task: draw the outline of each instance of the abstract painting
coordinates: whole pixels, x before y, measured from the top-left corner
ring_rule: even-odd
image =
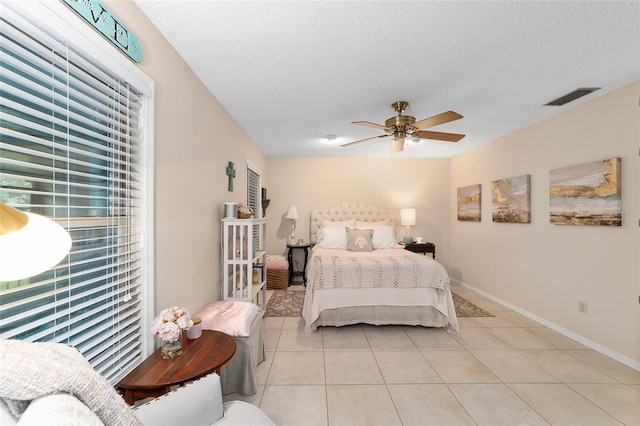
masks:
[[[621,226],[622,222],[621,218],[622,214],[620,174],[620,158],[612,158],[606,160],[566,167],[549,171],[550,216],[550,224]]]
[[[457,188],[457,219],[460,221],[466,221],[481,222],[481,185],[479,184]]]
[[[530,175],[523,175],[521,176],[497,180],[491,183],[492,193],[492,216],[493,222],[516,223],[531,223],[530,198]]]

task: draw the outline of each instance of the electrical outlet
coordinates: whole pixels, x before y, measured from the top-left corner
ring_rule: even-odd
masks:
[[[578,304],[578,312],[585,314],[587,314],[587,302],[579,301]]]

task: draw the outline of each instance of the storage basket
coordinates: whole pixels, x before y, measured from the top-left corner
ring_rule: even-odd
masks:
[[[288,286],[288,269],[277,269],[269,268],[267,264],[267,290],[287,290]]]

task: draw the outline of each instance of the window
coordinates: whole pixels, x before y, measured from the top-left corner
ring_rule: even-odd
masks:
[[[261,178],[259,169],[250,162],[247,161],[246,171],[247,175],[246,181],[247,185],[246,195],[247,199],[247,205],[254,213],[254,217],[258,218],[264,216],[261,205]]]
[[[67,37],[48,28],[59,28],[54,21],[61,18],[43,5],[41,13],[31,14],[17,4],[2,4],[0,19],[0,200],[17,208],[50,217],[67,229],[74,240],[70,253],[58,266],[37,276],[19,281],[0,283],[0,338],[62,342],[75,346],[106,379],[114,383],[148,354],[147,301],[152,298],[149,273],[151,259],[148,238],[150,227],[148,164],[151,142],[144,131],[153,124],[144,118],[152,101],[150,86],[132,84],[123,68],[91,55],[70,41],[85,40],[82,35]],[[36,20],[44,15],[49,27]],[[95,55],[107,56],[94,46]]]

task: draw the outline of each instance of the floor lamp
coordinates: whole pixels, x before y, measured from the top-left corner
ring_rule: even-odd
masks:
[[[64,228],[49,218],[28,212],[24,212],[0,202],[0,282],[19,280],[33,276],[45,271],[58,264],[67,254],[71,247],[71,237]]]

